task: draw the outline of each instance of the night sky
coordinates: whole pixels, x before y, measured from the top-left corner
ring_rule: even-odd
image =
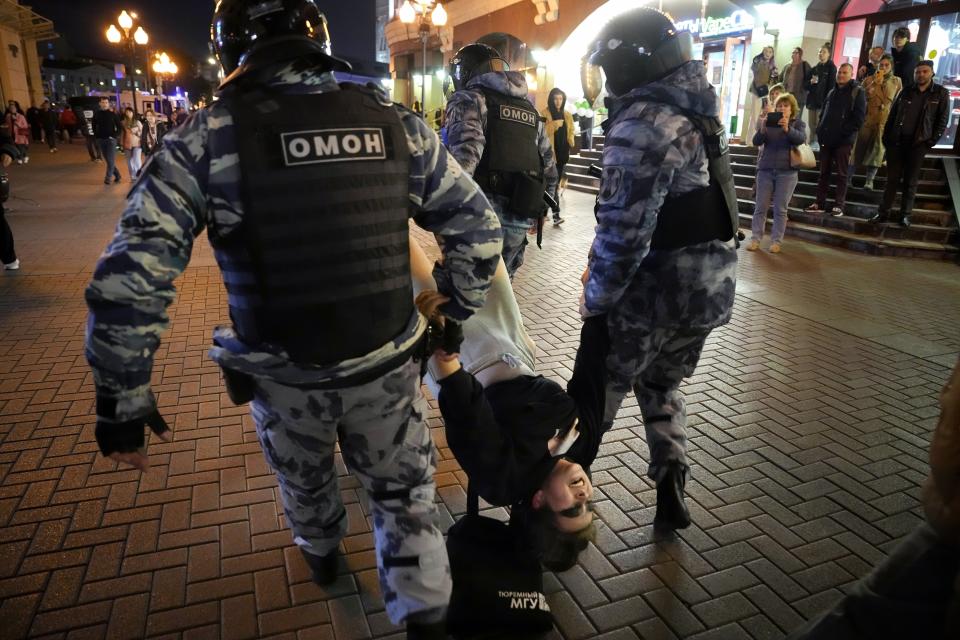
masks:
[[[68,40],[78,54],[109,59],[118,57],[117,48],[107,43],[104,35],[107,28],[124,9],[137,12],[144,27],[150,37],[149,48],[182,50],[203,61],[208,55],[207,45],[214,2],[209,0],[31,0],[27,3],[39,14],[54,21],[56,31]],[[335,53],[345,56],[365,60],[374,60],[374,23],[357,19],[358,15],[373,16],[374,0],[316,0],[330,22]],[[356,5],[369,5],[370,9],[358,9]]]

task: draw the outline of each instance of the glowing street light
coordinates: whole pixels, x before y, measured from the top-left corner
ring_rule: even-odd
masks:
[[[130,71],[134,70],[134,61],[136,54],[136,45],[143,46],[149,42],[149,36],[140,24],[131,34],[137,14],[123,10],[116,21],[120,29],[111,24],[104,34],[109,43],[123,45],[128,70],[127,75],[133,103],[133,109],[136,117],[138,108],[135,83]]]
[[[156,53],[156,58],[152,66],[155,75],[157,80],[157,91],[162,96],[163,92],[162,82],[164,77],[174,77],[178,71],[178,67],[170,58],[166,52]]]
[[[446,25],[448,17],[446,11],[438,0],[431,13],[429,9],[435,0],[416,0],[416,8],[409,0],[405,0],[398,13],[401,23],[408,24],[418,23],[418,32],[422,45],[422,70],[420,87],[421,91],[420,109],[420,115],[423,116],[425,112],[425,89],[426,83],[422,80],[428,76],[426,59],[427,45],[433,27],[441,27]]]

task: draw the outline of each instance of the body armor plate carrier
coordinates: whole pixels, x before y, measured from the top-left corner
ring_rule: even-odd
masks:
[[[340,91],[308,95],[283,95],[261,87],[230,92],[224,97],[235,122],[242,179],[244,211],[242,225],[226,239],[210,234],[228,291],[231,320],[246,344],[280,346],[294,362],[324,365],[368,354],[401,333],[414,312],[409,257],[409,152],[405,133],[395,108],[382,105],[370,90],[345,83]]]
[[[541,215],[545,208],[543,197],[545,190],[544,172],[538,144],[539,114],[527,99],[509,96],[486,89],[481,89],[487,104],[487,127],[484,133],[485,141],[483,153],[475,171],[474,179],[485,192],[510,198],[509,211],[520,218],[535,218]]]

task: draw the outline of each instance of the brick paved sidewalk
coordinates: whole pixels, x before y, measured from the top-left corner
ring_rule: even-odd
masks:
[[[867,257],[789,241],[781,255],[743,252],[734,320],[711,337],[695,377],[687,385],[693,478],[687,487],[694,524],[673,544],[651,542],[655,490],[642,475],[648,458],[637,406],[628,399],[593,468],[601,534],[572,571],[546,578],[558,626],[552,638],[777,638],[831,604],[919,521],[919,486],[926,473],[928,437],[938,415],[937,394],[960,350],[960,280],[956,265]],[[0,635],[4,638],[332,638],[403,637],[382,612],[365,502],[356,480],[344,474],[340,481],[350,520],[342,576],[327,590],[313,586],[278,512],[274,480],[263,461],[250,419],[224,395],[217,368],[205,357],[211,326],[227,319],[222,285],[205,238],[199,240],[170,312],[172,326],[157,354],[154,381],[161,409],[175,429],[175,442],[151,445],[152,470],[147,474],[121,469],[98,455],[93,437],[93,388],[82,350],[85,311],[82,294],[94,261],[111,234],[125,189],[102,184],[103,165],[90,163],[78,144],[54,156],[36,152],[30,165],[10,169],[15,197],[10,215],[23,271],[0,275]],[[522,310],[541,351],[540,369],[557,380],[569,377],[578,334],[578,280],[592,232],[592,202],[583,194],[567,194],[564,227],[546,230],[543,252],[532,247],[515,283]],[[437,476],[444,526],[465,510],[464,476],[449,453],[434,402],[430,420],[442,460]]]

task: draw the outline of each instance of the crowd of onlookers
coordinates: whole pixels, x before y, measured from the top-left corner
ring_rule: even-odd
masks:
[[[864,189],[873,190],[880,166],[887,165],[886,185],[878,210],[867,219],[871,222],[887,222],[897,194],[901,194],[898,223],[909,228],[923,158],[945,132],[950,98],[945,88],[933,82],[933,61],[922,59],[921,52],[905,27],[894,31],[891,51],[887,54],[882,47],[872,47],[866,63],[856,70],[849,63],[833,64],[829,42],[820,48],[816,66],[804,61],[802,48],[794,48],[791,61],[780,71],[774,59],[774,48],[767,47],[753,59],[751,89],[752,134],[746,140],[759,148],[752,229],[748,250],[757,250],[764,237],[767,214],[772,205],[774,218],[769,251],[780,253],[787,220],[787,209],[799,179],[799,169],[810,167],[813,151],[819,151],[819,175],[814,202],[803,210],[807,213],[839,217],[845,214],[846,195],[856,169],[862,167],[865,175]],[[834,193],[831,207],[826,206],[832,180]],[[807,110],[809,128],[802,118]]]
[[[32,106],[25,111],[17,101],[8,101],[0,127],[0,262],[5,270],[16,270],[21,267],[15,251],[12,232],[5,218],[4,205],[10,194],[10,181],[4,169],[12,164],[27,165],[30,161],[31,143],[46,144],[50,153],[58,152],[58,142],[65,140],[72,144],[77,137],[84,139],[91,161],[106,163],[105,185],[120,183],[122,176],[116,165],[116,155],[118,151],[126,156],[130,181],[134,181],[142,170],[144,159],[156,151],[167,131],[185,121],[188,115],[182,106],[168,117],[157,113],[148,105],[144,113],[136,115],[131,105],[124,105],[119,113],[109,98],[100,98],[98,109],[66,106],[58,109],[49,101],[45,101],[38,107]]]

